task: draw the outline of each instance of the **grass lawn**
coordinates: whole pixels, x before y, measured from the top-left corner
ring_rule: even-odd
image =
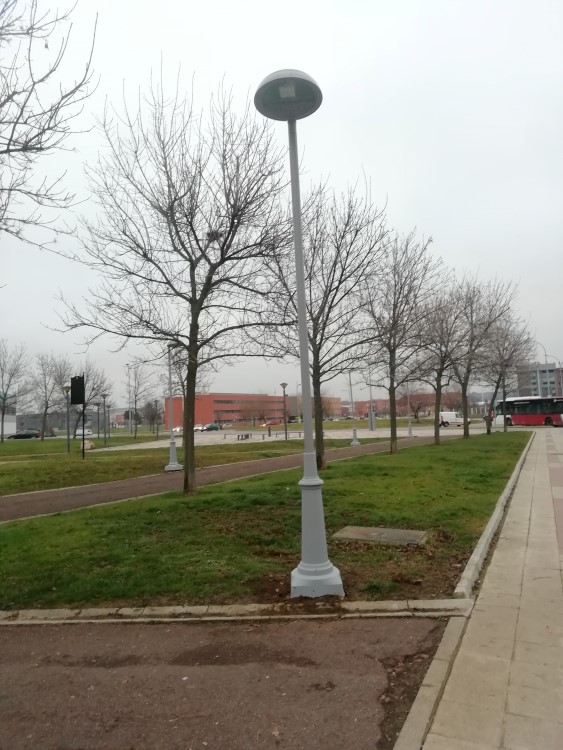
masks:
[[[300,471],[287,471],[202,488],[193,499],[176,493],[0,526],[0,609],[59,605],[118,604],[213,603],[280,600],[288,595],[290,570],[300,561]],[[529,432],[472,436],[470,440],[449,441],[440,446],[423,446],[402,450],[398,455],[380,454],[333,463],[322,473],[330,559],[340,568],[348,598],[418,598],[450,596],[465,564],[528,438]],[[431,530],[430,542],[419,548],[376,546],[365,543],[334,541],[331,534],[346,525],[384,526]]]
[[[23,492],[90,484],[160,473],[168,462],[169,456],[168,444],[164,441],[161,448],[108,452],[87,452],[84,461],[80,452],[49,454],[35,453],[35,446],[41,447],[39,441],[10,441],[9,449],[13,450],[11,444],[21,442],[30,443],[31,453],[19,452],[9,454],[0,449],[0,496]],[[198,468],[302,452],[303,442],[279,440],[266,443],[238,442],[196,446],[196,461]],[[330,439],[325,441],[325,448],[349,446],[349,439]],[[183,462],[183,450],[178,448],[178,460]],[[377,442],[373,437],[362,442]]]
[[[55,437],[42,440],[38,439],[14,440],[6,439],[4,443],[0,443],[0,461],[7,457],[16,456],[24,456],[46,454],[67,454],[67,443],[65,439]],[[136,439],[130,434],[116,434],[107,439],[107,447],[113,447],[130,444],[149,442],[156,440],[155,434],[138,434]],[[71,438],[71,455],[82,453],[82,442],[81,437],[76,439]],[[96,447],[104,447],[103,437],[99,439],[94,435],[84,439],[88,442],[93,442]],[[160,433],[159,438],[162,442],[163,446],[167,444],[168,436]]]

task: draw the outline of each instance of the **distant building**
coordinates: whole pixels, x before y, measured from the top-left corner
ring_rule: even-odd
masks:
[[[215,423],[221,425],[228,423],[239,422],[254,424],[260,424],[270,421],[284,421],[284,402],[283,395],[254,394],[238,393],[209,393],[195,395],[195,424]],[[286,395],[286,416],[288,420],[302,418],[302,396]],[[174,396],[172,400],[172,427],[181,427],[183,423],[183,396]],[[323,397],[323,409],[326,416],[340,416],[341,408],[340,399],[332,397]],[[169,399],[166,397],[164,408],[165,429],[169,429]]]
[[[563,370],[554,363],[544,363],[535,362],[519,366],[517,370],[518,396],[563,396]]]

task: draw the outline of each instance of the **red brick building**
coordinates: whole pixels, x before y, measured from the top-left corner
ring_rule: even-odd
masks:
[[[253,424],[259,424],[269,421],[284,421],[283,395],[279,395],[228,393],[209,393],[196,395],[195,404],[195,424],[215,423],[220,424],[242,422]],[[181,427],[183,423],[183,399],[180,395],[172,398],[173,423],[171,427]],[[169,429],[168,419],[169,415],[168,397],[165,401],[165,428]],[[289,417],[289,404],[287,404],[288,410],[287,416]]]

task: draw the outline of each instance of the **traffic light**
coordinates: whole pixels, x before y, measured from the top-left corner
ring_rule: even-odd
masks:
[[[73,405],[83,405],[85,402],[85,383],[84,376],[76,376],[71,378],[71,396],[70,403]]]

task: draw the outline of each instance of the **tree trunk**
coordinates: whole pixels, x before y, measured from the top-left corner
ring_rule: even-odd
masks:
[[[502,371],[497,380],[495,385],[493,394],[490,401],[485,419],[486,425],[486,434],[490,435],[493,421],[491,414],[493,413],[495,403],[498,391],[502,378]]]
[[[397,432],[396,394],[394,377],[390,377],[389,390],[390,421],[390,453],[395,455],[398,451]]]
[[[195,437],[194,433],[195,417],[195,403],[197,372],[197,356],[192,357],[188,351],[188,360],[184,406],[183,433],[184,459],[184,475],[183,490],[184,494],[193,495],[197,492],[195,453]]]
[[[42,414],[42,422],[41,437],[41,441],[44,441],[46,429],[47,427],[47,409],[45,409]]]
[[[442,382],[443,373],[441,371],[437,373],[436,380],[435,391],[436,397],[435,401],[434,422],[434,445],[440,445],[440,418],[441,404]]]
[[[314,362],[312,370],[312,383],[313,389],[314,411],[315,443],[317,470],[323,469],[325,465],[323,423],[323,407],[321,393],[320,375],[318,366]]]
[[[461,385],[462,391],[462,408],[464,421],[463,426],[463,438],[467,439],[471,436],[469,435],[468,412],[468,381],[464,380]]]

